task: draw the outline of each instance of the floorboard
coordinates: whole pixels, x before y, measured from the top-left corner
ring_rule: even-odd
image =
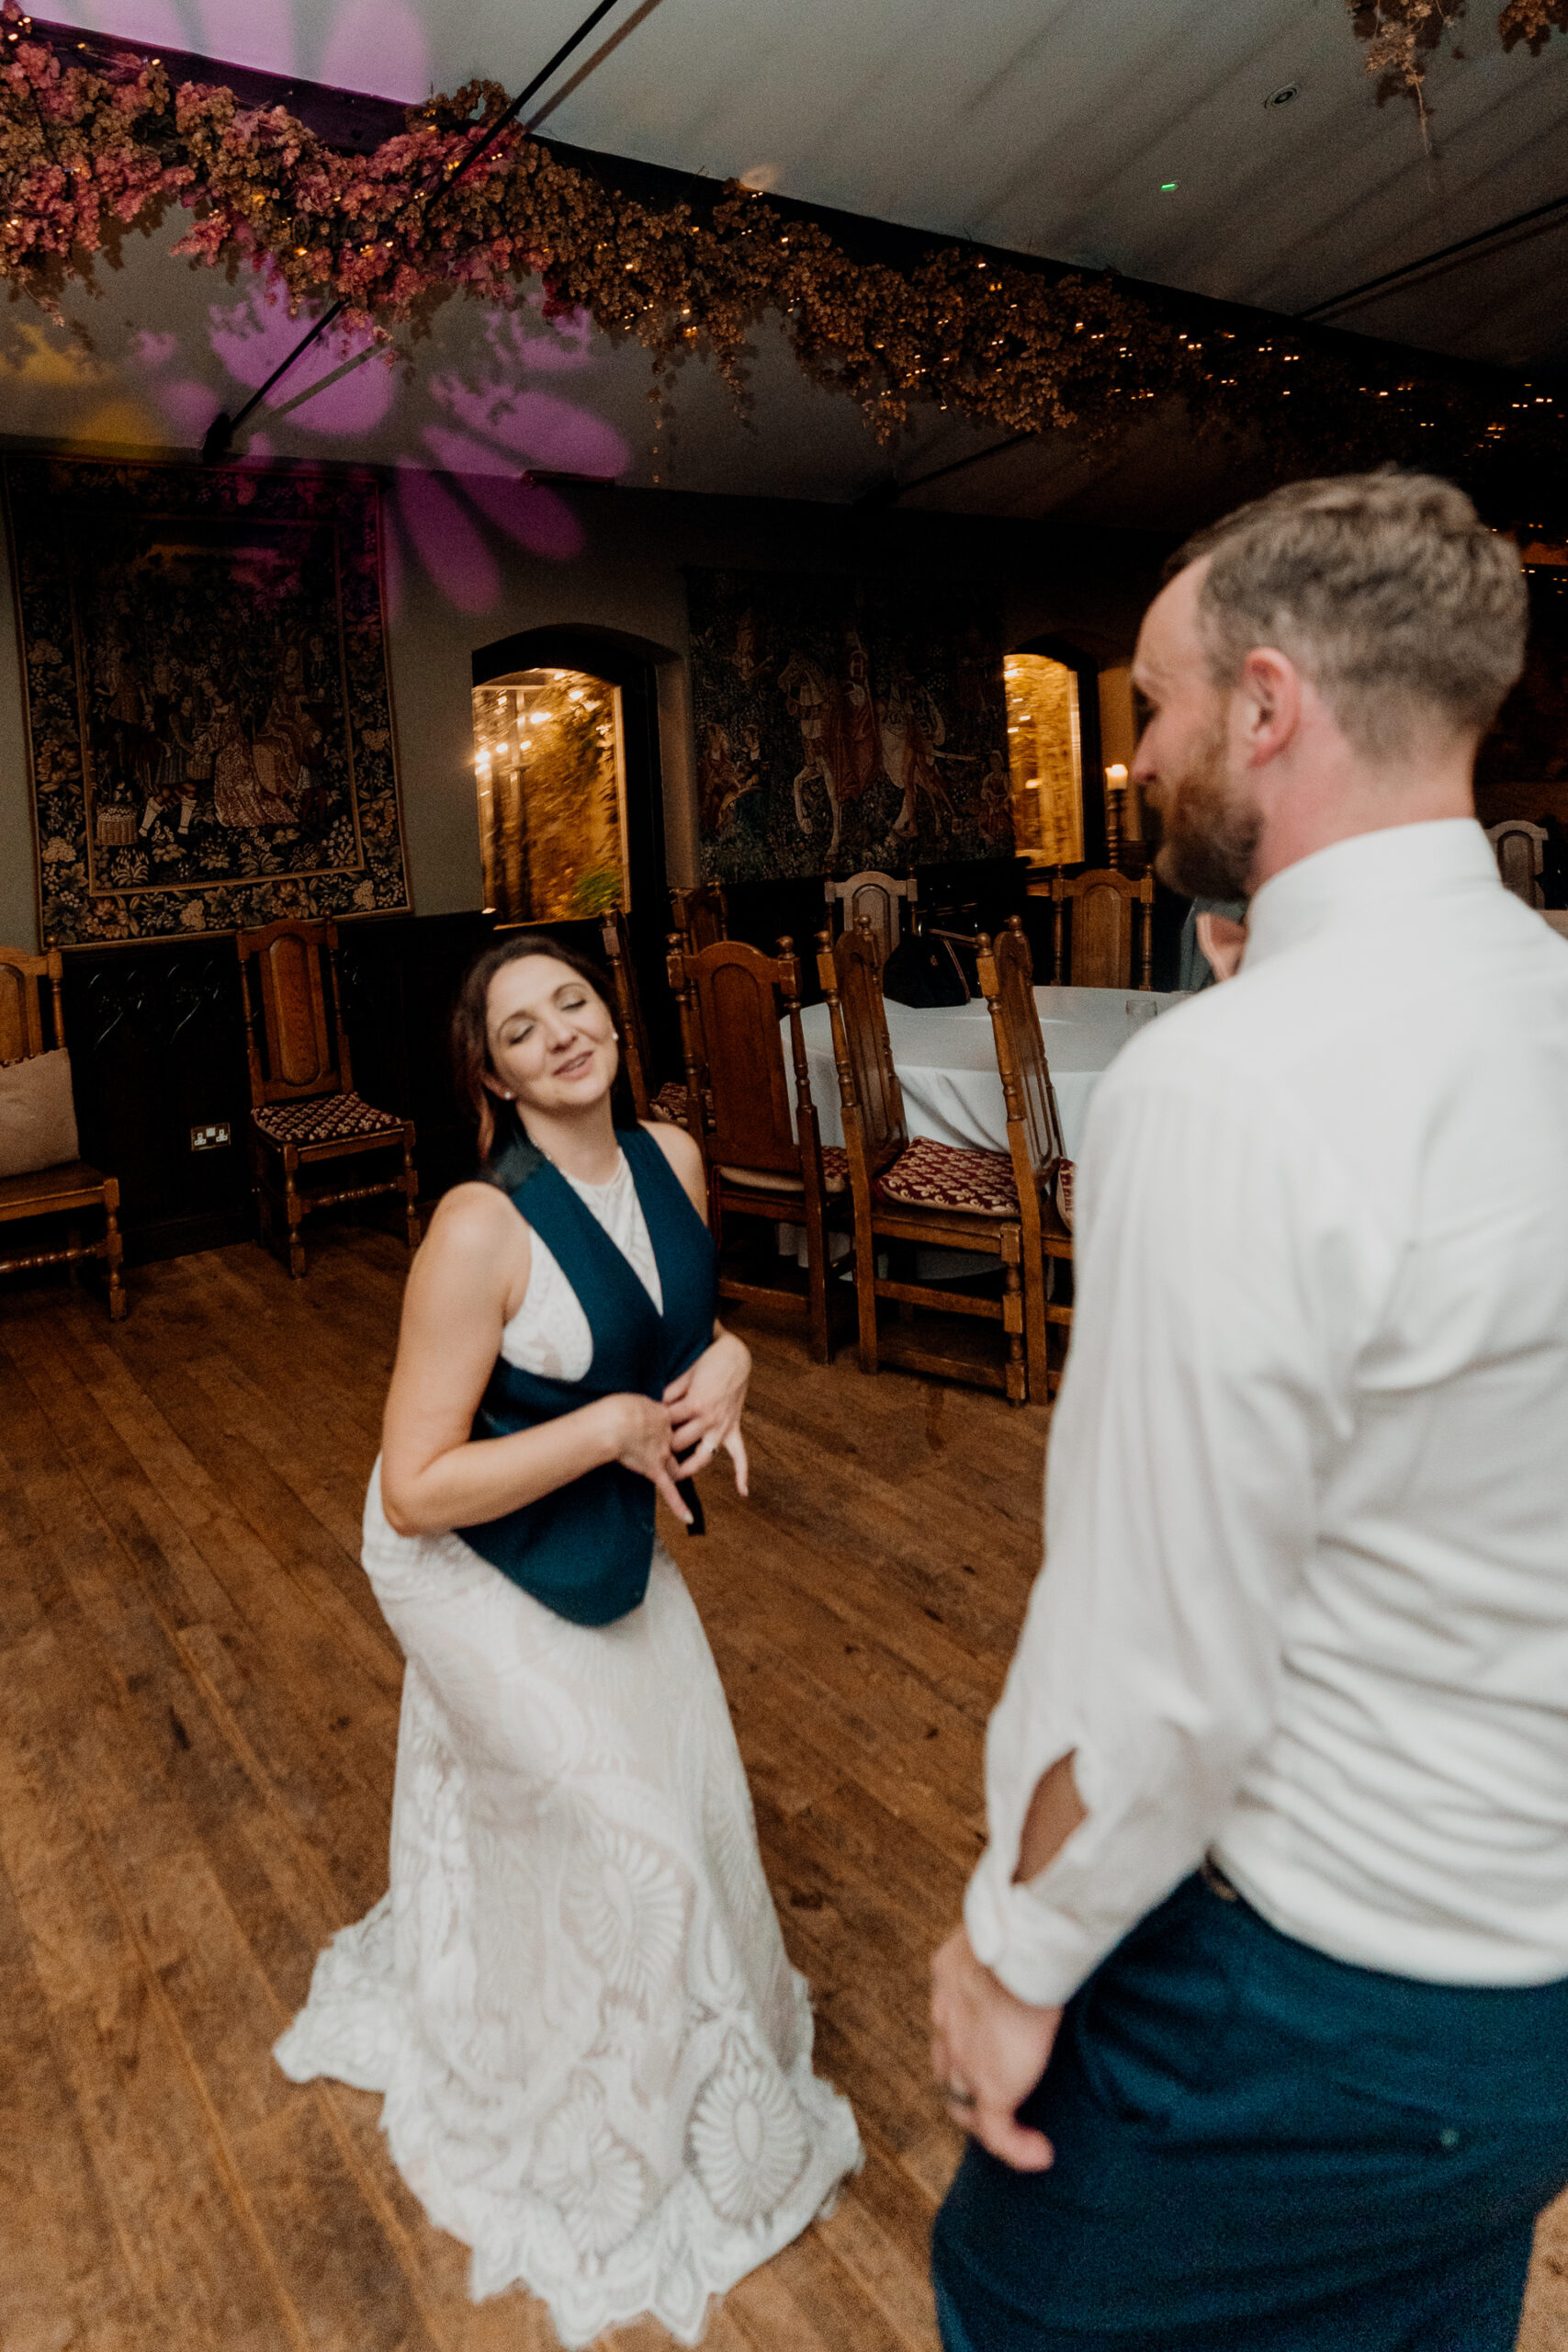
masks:
[[[44,1283],[0,1300],[0,2348],[35,2352],[551,2352],[543,2311],[518,2294],[472,2305],[464,2249],[431,2227],[386,2158],[377,2099],[338,2086],[291,2086],[270,2063],[270,2043],[302,1999],[320,1944],[383,1891],[401,1663],[357,1564],[358,1531],[407,1261],[386,1235],[348,1227],[318,1238],[304,1284],[248,1245],[139,1270],[127,1322],[111,1327],[93,1295]],[[1045,1414],[938,1383],[811,1363],[793,1329],[753,1317],[752,1499],[744,1504],[710,1475],[705,1539],[671,1538],[713,1639],[756,1798],[759,1835],[791,1954],[815,1986],[820,2064],[856,2106],[868,2161],[830,2217],[734,2291],[709,2322],[708,2352],[937,2352],[924,2260],[929,2224],[961,2145],[926,2081],[925,1969],[982,1838],[981,1746],[1037,1564]],[[1520,2352],[1568,2352],[1568,2199],[1542,2222]],[[653,2352],[669,2339],[649,2324],[602,2339],[611,2352]]]

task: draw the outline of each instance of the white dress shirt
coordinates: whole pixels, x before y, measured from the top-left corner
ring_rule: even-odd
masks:
[[[1288,868],[1256,895],[1243,973],[1154,1023],[1120,1055],[1095,1096],[1077,1175],[1075,1334],[1049,1440],[1045,1561],[987,1743],[988,1845],[964,1902],[974,1950],[1020,1997],[1045,2007],[1063,2002],[1121,1937],[1211,1851],[1235,1884],[1277,1928],[1348,1962],[1447,1984],[1524,1984],[1568,1975],[1568,946],[1502,885],[1481,828],[1461,820],[1394,828],[1339,843]],[[1088,1818],[1034,1882],[1012,1884],[1024,1815],[1041,1774],[1069,1752]]]

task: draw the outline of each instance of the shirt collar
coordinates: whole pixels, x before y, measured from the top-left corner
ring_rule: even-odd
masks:
[[[1248,910],[1247,960],[1248,969],[1342,920],[1353,920],[1370,904],[1411,901],[1503,886],[1490,843],[1477,820],[1454,819],[1393,826],[1345,840],[1303,858],[1270,878],[1253,897]]]

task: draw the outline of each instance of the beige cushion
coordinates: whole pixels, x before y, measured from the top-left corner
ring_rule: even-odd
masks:
[[[785,1172],[720,1164],[717,1172],[723,1181],[740,1189],[800,1196],[804,1190],[803,1179]],[[842,1147],[824,1146],[821,1149],[824,1192],[836,1194],[845,1191],[849,1174],[847,1155]]]
[[[68,1052],[62,1048],[0,1067],[0,1177],[27,1174],[77,1159],[79,1148]]]

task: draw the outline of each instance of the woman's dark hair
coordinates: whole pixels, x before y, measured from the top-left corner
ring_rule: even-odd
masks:
[[[477,1123],[479,1159],[487,1166],[499,1157],[517,1124],[513,1106],[501,1103],[484,1081],[494,1074],[488,1042],[488,991],[494,976],[508,964],[528,957],[547,956],[568,967],[603,1001],[614,1023],[615,1012],[609,977],[599,965],[557,935],[542,931],[516,933],[482,950],[469,966],[459,987],[451,1019],[451,1046],[455,1088],[461,1105]],[[612,1112],[617,1125],[636,1125],[623,1064],[618,1069],[612,1091]]]

